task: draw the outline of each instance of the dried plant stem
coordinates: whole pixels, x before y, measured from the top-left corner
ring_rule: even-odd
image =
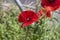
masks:
[[[15,0],[15,1],[18,6],[20,10],[20,11],[24,11],[24,9],[23,5],[20,0]]]
[[[40,2],[40,0],[36,0],[36,13],[38,11],[38,7]]]

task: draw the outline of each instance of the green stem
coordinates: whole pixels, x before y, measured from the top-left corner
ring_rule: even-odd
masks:
[[[27,37],[29,37],[30,31],[29,33],[30,27],[26,27],[25,29],[26,33],[25,40],[27,40]]]

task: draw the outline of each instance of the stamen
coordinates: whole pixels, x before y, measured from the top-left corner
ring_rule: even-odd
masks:
[[[48,0],[49,3],[51,3],[55,2],[55,0]]]
[[[31,18],[27,18],[27,21],[31,20],[29,19]]]

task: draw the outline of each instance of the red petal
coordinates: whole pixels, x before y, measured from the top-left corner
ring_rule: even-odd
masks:
[[[48,12],[46,12],[46,18],[51,18],[51,14],[48,10]]]
[[[38,16],[41,17],[42,15],[42,10],[39,10],[38,12]]]
[[[21,22],[25,22],[26,20],[24,15],[22,14],[21,13],[18,17],[18,21]]]
[[[32,21],[24,23],[23,23],[21,27],[23,28],[27,26],[28,26],[34,22]]]

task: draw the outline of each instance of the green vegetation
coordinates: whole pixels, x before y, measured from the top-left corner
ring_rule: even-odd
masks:
[[[20,12],[19,9],[18,9],[15,7],[11,7],[11,9],[6,11],[4,11],[1,7],[0,10],[0,40],[60,40],[60,25],[59,25],[54,29],[52,30],[53,25],[52,27],[51,27],[44,23],[46,22],[41,20],[43,19],[41,19],[39,20],[41,24],[34,24],[33,26],[33,24],[28,27],[24,28],[25,29],[21,28],[21,23],[19,23],[17,19]],[[45,20],[46,20],[46,19],[45,18]]]

